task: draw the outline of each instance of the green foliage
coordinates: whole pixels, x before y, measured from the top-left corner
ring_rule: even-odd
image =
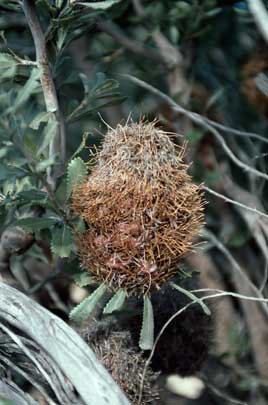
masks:
[[[81,288],[89,285],[93,283],[92,278],[88,272],[82,272],[80,273],[75,275],[74,278],[76,284]]]
[[[103,313],[106,314],[110,314],[116,311],[118,311],[123,307],[127,294],[126,296],[126,291],[120,288],[108,302],[105,307]]]
[[[86,7],[97,10],[105,10],[116,4],[120,2],[122,0],[105,0],[103,1],[97,1],[93,3],[84,2],[80,2],[80,1],[75,2],[75,5],[85,6]]]
[[[41,112],[37,114],[29,125],[29,127],[33,129],[34,130],[38,130],[41,123],[44,122],[48,122],[48,121],[51,116],[52,115],[48,112]]]
[[[211,315],[211,312],[207,305],[204,302],[191,292],[181,287],[176,284],[172,283],[170,283],[173,288],[184,294],[194,302],[199,304],[206,315]]]
[[[52,232],[51,249],[51,250],[55,255],[63,258],[65,257],[69,257],[71,253],[73,246],[73,238],[72,229],[67,225],[62,225],[64,226],[54,228]]]
[[[81,119],[86,117],[94,112],[98,111],[102,108],[115,105],[120,103],[124,101],[126,97],[121,96],[118,91],[119,84],[116,80],[110,79],[106,79],[106,76],[102,73],[97,73],[95,79],[89,80],[84,74],[80,74],[80,77],[83,84],[84,90],[84,97],[80,104],[72,111],[68,117],[68,122],[74,122]]]
[[[40,83],[39,78],[40,80],[40,69],[36,68],[33,68],[28,79],[24,85],[24,86],[19,89],[13,104],[12,105],[7,111],[7,113],[11,113],[15,114],[22,105],[27,101],[28,101],[31,96],[36,93],[36,92],[41,90]]]
[[[16,167],[0,163],[0,181],[8,180],[13,180],[14,178],[21,177],[25,176],[25,172]]]
[[[87,167],[86,165],[81,158],[77,157],[77,158],[72,159],[68,166],[67,173],[67,179],[66,194],[68,199],[71,196],[72,192],[76,186],[82,183],[85,179],[87,175]]]
[[[144,300],[143,317],[141,330],[140,335],[139,345],[142,350],[150,350],[153,348],[154,338],[154,320],[153,307],[150,299],[147,295],[146,297],[145,295]]]
[[[0,71],[1,75],[0,80],[2,81],[6,79],[14,77],[14,76],[16,72],[17,62],[15,58],[11,55],[7,53],[0,53]]]
[[[58,220],[59,219],[53,218],[21,218],[23,219],[19,219],[11,224],[14,226],[18,226],[30,232],[34,232],[45,229],[48,229],[57,224]]]
[[[267,117],[260,106],[252,106],[243,91],[244,61],[249,60],[258,51],[260,64],[266,62],[265,47],[246,2],[222,0],[141,0],[142,10],[138,13],[131,1],[113,0],[94,1],[40,0],[33,2],[44,32],[49,62],[60,108],[56,113],[47,111],[41,78],[42,68],[35,62],[36,49],[21,6],[17,0],[0,0],[1,15],[0,92],[0,231],[17,226],[35,235],[34,244],[18,258],[20,273],[29,271],[30,281],[57,273],[59,262],[64,264],[62,288],[68,289],[69,276],[81,287],[93,286],[94,281],[89,273],[80,270],[75,247],[75,234],[86,230],[86,224],[71,213],[70,200],[72,192],[88,175],[88,163],[94,154],[90,149],[97,147],[106,131],[105,122],[112,126],[119,122],[125,122],[129,114],[136,121],[142,116],[151,119],[158,117],[162,126],[172,132],[179,128],[189,144],[189,156],[192,161],[191,171],[197,183],[202,183],[225,196],[264,211],[267,207],[267,183],[249,171],[242,171],[210,131],[172,112],[165,102],[122,77],[121,73],[130,73],[168,94],[186,108],[224,125],[231,126],[246,132],[241,134],[218,130],[230,150],[237,158],[264,173],[268,172],[266,151],[267,135]],[[240,208],[207,193],[206,225],[227,248],[227,256],[215,246],[200,251],[208,263],[212,263],[226,288],[238,289],[229,257],[233,256],[247,276],[266,298],[268,291],[266,279],[266,223],[253,214],[250,218]],[[250,330],[250,309],[241,305],[233,306],[236,319],[240,319],[245,332],[241,338],[240,326],[228,343],[231,349],[226,355],[243,367],[243,376],[239,376],[235,370],[235,388],[229,392],[243,391],[243,402],[249,392],[250,402],[262,402],[255,392],[261,397],[262,382],[257,375],[259,345],[253,346],[255,332],[267,336],[264,324]],[[150,297],[145,297],[140,345],[143,350],[150,350],[154,342],[154,316]],[[102,285],[71,312],[71,319],[80,324],[88,317],[107,291]],[[206,315],[210,314],[209,308],[196,293],[181,288],[179,284],[171,284],[178,292],[178,300],[185,295],[193,307],[200,306]],[[119,289],[104,307],[104,315],[114,314],[122,309],[127,299],[125,292]],[[60,142],[52,148],[63,123],[65,124],[66,142],[66,155],[62,158]],[[162,54],[167,44],[169,56],[182,58],[180,64],[168,64]],[[176,92],[177,79],[187,84],[187,94]],[[101,28],[100,20],[111,24],[114,29],[111,33]],[[252,138],[248,132],[259,134],[264,138]],[[159,62],[152,59],[149,50],[158,56]],[[43,268],[40,263],[47,265],[47,274],[43,276]],[[186,267],[184,276],[188,278],[191,271]],[[31,260],[35,264],[28,270],[27,266]],[[228,382],[232,377],[228,366]],[[262,66],[262,75],[268,69]],[[268,0],[262,3],[268,8]],[[166,42],[160,46],[161,38]]]
[[[46,115],[47,120],[47,124],[44,129],[44,136],[37,151],[37,156],[40,156],[42,152],[44,152],[53,140],[57,133],[59,123],[56,121],[55,116],[51,113],[47,113],[50,115]],[[45,119],[43,115],[42,121],[44,122]],[[36,122],[34,124],[36,127]]]
[[[106,286],[102,283],[98,288],[73,309],[70,314],[70,319],[76,323],[79,324],[86,320],[94,309],[97,304],[104,295],[106,291]]]

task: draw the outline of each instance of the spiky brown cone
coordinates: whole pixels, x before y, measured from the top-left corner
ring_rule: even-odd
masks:
[[[73,210],[84,219],[88,226],[88,230],[78,236],[77,241],[82,267],[88,270],[97,282],[105,282],[114,291],[123,288],[130,294],[141,295],[157,289],[177,272],[178,261],[192,248],[193,239],[197,236],[204,219],[203,210],[204,204],[200,187],[195,185],[187,172],[188,166],[183,163],[184,147],[176,147],[167,134],[151,123],[140,122],[124,126],[118,125],[115,130],[110,130],[105,138],[102,150],[97,156],[97,162],[87,182],[78,187],[73,194]]]

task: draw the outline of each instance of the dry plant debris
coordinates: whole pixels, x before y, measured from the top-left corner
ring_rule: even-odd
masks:
[[[113,292],[123,287],[130,295],[144,295],[158,288],[178,272],[178,261],[192,249],[194,239],[198,234],[204,219],[204,204],[201,187],[193,183],[191,176],[187,173],[188,167],[183,161],[186,146],[179,147],[173,143],[169,134],[158,128],[155,122],[142,122],[116,126],[115,130],[110,129],[104,139],[102,150],[97,153],[95,165],[87,181],[73,190],[72,209],[83,218],[89,228],[76,238],[82,267],[90,272],[96,282],[105,283]]]
[[[156,380],[159,374],[152,371],[150,367],[147,369],[146,376],[143,385],[143,389],[141,398],[141,402],[139,402],[139,393],[140,393],[142,377],[146,361],[141,352],[135,352],[131,347],[131,340],[128,332],[111,332],[109,336],[98,336],[98,338],[90,342],[92,348],[101,362],[111,374],[113,378],[125,393],[133,405],[138,404],[147,404],[159,398],[159,389],[156,384]]]

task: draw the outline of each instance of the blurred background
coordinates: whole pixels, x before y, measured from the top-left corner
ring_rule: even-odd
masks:
[[[214,334],[209,356],[201,373],[208,383],[202,398],[192,401],[183,399],[171,392],[166,392],[161,400],[163,404],[268,404],[268,306],[261,298],[268,298],[268,253],[267,174],[268,62],[267,40],[248,1],[200,0],[119,0],[93,1],[37,0],[36,8],[45,36],[46,44],[61,111],[65,121],[67,161],[79,147],[79,155],[86,161],[90,160],[90,147],[99,146],[108,126],[113,127],[130,119],[136,121],[143,117],[148,120],[158,119],[158,125],[175,135],[175,142],[180,144],[186,140],[188,144],[186,160],[191,163],[190,170],[195,182],[204,184],[206,197],[206,225],[195,253],[188,256],[183,266],[199,273],[201,287],[257,298],[259,302],[229,295],[211,300],[214,312]],[[50,166],[49,157],[37,152],[46,147],[51,140],[47,136],[45,145],[40,144],[40,139],[48,130],[42,91],[34,76],[31,64],[26,62],[35,60],[35,47],[20,1],[0,1],[0,67],[1,79],[0,96],[1,116],[0,121],[1,195],[11,197],[1,208],[0,226],[2,230],[11,223],[15,211],[23,214],[28,206],[15,205],[13,196],[38,186],[40,179],[32,174],[22,175],[30,155],[41,159],[36,164],[44,163],[38,173]],[[39,288],[47,277],[54,251],[49,251],[51,236],[50,229],[39,230],[39,239],[45,242],[31,247],[23,256],[16,256],[12,264],[15,277],[35,294],[35,298],[53,312],[66,319],[70,307],[81,300],[88,293],[85,289],[76,287],[69,275],[79,266],[74,254],[66,264],[68,275],[49,279],[48,288]],[[66,185],[65,174],[59,180],[55,194],[60,202]],[[263,6],[268,8],[268,1],[262,1]]]

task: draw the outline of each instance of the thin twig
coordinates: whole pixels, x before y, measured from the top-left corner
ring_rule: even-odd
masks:
[[[264,143],[267,143],[268,145],[268,139],[258,134],[251,132],[244,131],[233,128],[219,123],[209,119],[207,117],[203,117],[205,121],[216,128],[220,129],[225,132],[234,134],[234,135],[242,137],[247,137],[254,138]]]
[[[243,271],[238,263],[232,255],[231,253],[217,237],[210,231],[206,229],[206,230],[203,231],[205,238],[207,238],[224,254],[231,264],[234,270],[238,272],[240,275],[246,282],[247,283],[258,298],[264,298],[261,292],[254,284],[249,278],[247,274]],[[263,309],[266,315],[268,316],[268,309],[266,304],[263,304]]]
[[[151,48],[141,45],[141,43],[126,36],[124,32],[115,24],[111,20],[97,19],[97,27],[102,31],[106,33],[111,36],[114,40],[126,49],[136,54],[160,63],[165,64],[165,62],[159,53],[155,50]]]
[[[64,304],[60,297],[58,293],[52,284],[48,283],[46,285],[45,283],[45,288],[47,291],[54,304],[56,308],[60,310],[67,315],[68,315],[70,311],[69,311],[68,307]]]
[[[213,195],[222,199],[226,202],[230,203],[239,207],[247,210],[256,214],[260,216],[262,216],[268,219],[268,214],[265,213],[256,209],[257,208],[252,208],[235,200],[231,199],[228,197],[222,194],[217,192],[206,186],[203,186],[203,189]]]
[[[200,115],[191,111],[185,109],[179,105],[172,99],[168,96],[159,90],[147,83],[133,76],[126,74],[122,75],[127,78],[136,84],[148,90],[159,97],[164,100],[172,107],[174,111],[181,113],[188,117],[194,122],[198,124],[213,134],[221,145],[224,150],[231,160],[238,166],[242,169],[247,172],[251,172],[257,176],[268,180],[268,175],[246,164],[236,157],[228,146],[223,138],[216,128],[211,125],[209,121]]]
[[[264,274],[262,282],[259,288],[259,291],[262,293],[267,283],[268,275],[268,261],[266,260],[264,271]]]
[[[247,402],[243,402],[234,398],[233,398],[226,394],[210,383],[209,384],[206,380],[206,386],[214,393],[220,398],[225,399],[223,400],[228,401],[229,404],[245,405],[249,405],[248,404]]]
[[[62,263],[57,263],[57,264],[54,271],[48,274],[45,278],[38,282],[33,286],[27,290],[27,294],[30,295],[34,294],[40,290],[43,286],[52,281],[56,279],[65,271],[64,266],[60,266],[58,265]]]
[[[143,386],[147,370],[150,364],[156,348],[158,342],[161,337],[166,329],[172,321],[189,307],[196,303],[194,300],[186,305],[178,311],[172,315],[164,325],[155,339],[153,347],[147,360],[146,361],[141,381],[139,397],[138,404],[141,405],[141,399],[143,390]],[[253,297],[231,292],[227,292],[222,290],[216,289],[198,289],[190,291],[193,293],[200,292],[216,292],[215,294],[211,294],[200,298],[200,300],[204,301],[209,299],[227,296],[231,296],[233,297],[251,301],[263,302],[268,303],[268,299],[262,298]]]
[[[33,0],[23,0],[22,5],[27,22],[31,31],[34,42],[36,53],[36,61],[38,64],[41,74],[41,82],[47,111],[54,115],[54,117],[57,123],[57,132],[52,141],[49,147],[49,157],[52,158],[59,154],[62,166],[64,164],[66,155],[66,140],[64,120],[60,110],[58,99],[48,57],[45,38],[36,10],[35,1]],[[50,168],[48,171],[48,180],[54,190],[56,186],[56,179],[58,175],[56,171],[52,174]]]

